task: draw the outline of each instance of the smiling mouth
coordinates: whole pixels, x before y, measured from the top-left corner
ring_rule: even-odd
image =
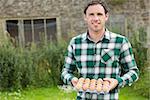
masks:
[[[94,25],[96,27],[101,24],[99,23],[92,23],[92,25]]]
[[[97,22],[92,22],[93,25],[99,25],[101,23]]]

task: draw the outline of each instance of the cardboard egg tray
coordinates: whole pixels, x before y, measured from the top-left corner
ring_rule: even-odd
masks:
[[[96,90],[92,91],[88,89],[85,91],[81,89],[79,90],[75,89],[76,91],[81,92],[86,92],[90,93],[103,94],[108,94],[109,92],[110,91],[105,92],[103,91],[99,92]]]

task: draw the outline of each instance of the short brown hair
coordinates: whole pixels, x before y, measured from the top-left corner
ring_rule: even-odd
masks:
[[[84,14],[86,14],[86,12],[89,6],[100,4],[102,6],[103,6],[105,13],[106,15],[108,13],[108,9],[106,3],[104,1],[98,0],[92,0],[92,1],[88,3],[84,10]]]

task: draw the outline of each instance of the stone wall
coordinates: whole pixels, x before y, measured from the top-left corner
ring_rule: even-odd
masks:
[[[2,20],[22,18],[24,19],[29,18],[41,18],[39,17],[45,18],[43,17],[50,18],[58,18],[60,22],[60,26],[58,26],[60,30],[57,31],[59,31],[63,34],[80,32],[85,26],[83,25],[82,12],[83,6],[84,6],[86,1],[80,0],[41,0],[43,1],[39,0],[1,0],[0,3],[0,19]]]
[[[67,34],[72,34],[70,33],[77,34],[84,32],[86,30],[86,26],[83,20],[83,9],[89,0],[41,0],[1,0],[0,3],[0,19],[6,21],[4,20],[15,18],[24,18],[22,19],[29,18],[41,18],[39,17],[45,18],[43,17],[50,18],[57,18],[59,22],[58,30],[62,36],[67,36]],[[127,24],[131,24],[131,27],[135,29],[137,29],[140,27],[144,27],[146,28],[148,34],[149,19],[149,15],[150,11],[149,12],[150,5],[149,0],[123,0],[126,1],[121,4],[114,4],[116,5],[111,4],[110,0],[106,0],[107,3],[110,8],[110,12],[112,17],[117,15],[120,16],[120,15],[125,16],[123,17],[127,19]]]

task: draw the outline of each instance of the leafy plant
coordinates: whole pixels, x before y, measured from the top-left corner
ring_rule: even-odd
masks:
[[[147,89],[150,89],[149,82],[149,76],[148,76],[150,72],[149,67],[149,62],[147,58],[147,52],[148,48],[145,46],[146,42],[146,38],[145,37],[147,33],[142,29],[144,28],[140,28],[137,32],[134,33],[132,38],[131,39],[132,44],[134,49],[133,48],[134,55],[135,53],[135,57],[137,64],[137,65],[140,71],[140,77],[138,82],[134,85],[134,89],[142,95],[146,97],[150,96],[149,95],[149,90]],[[142,40],[141,36],[143,37],[144,41]]]
[[[52,86],[60,84],[62,84],[60,78],[61,70],[63,65],[64,57],[64,53],[66,49],[66,42],[62,40],[60,40],[60,42],[55,43],[49,42],[46,43],[44,42],[37,45],[38,44],[31,43],[31,46],[25,47],[25,48],[17,46],[17,45],[14,46],[11,41],[10,42],[9,40],[4,43],[0,45],[1,49],[0,50],[0,58],[1,56],[0,63],[0,90],[15,90],[22,89],[24,88],[33,86],[34,87],[41,87]]]

